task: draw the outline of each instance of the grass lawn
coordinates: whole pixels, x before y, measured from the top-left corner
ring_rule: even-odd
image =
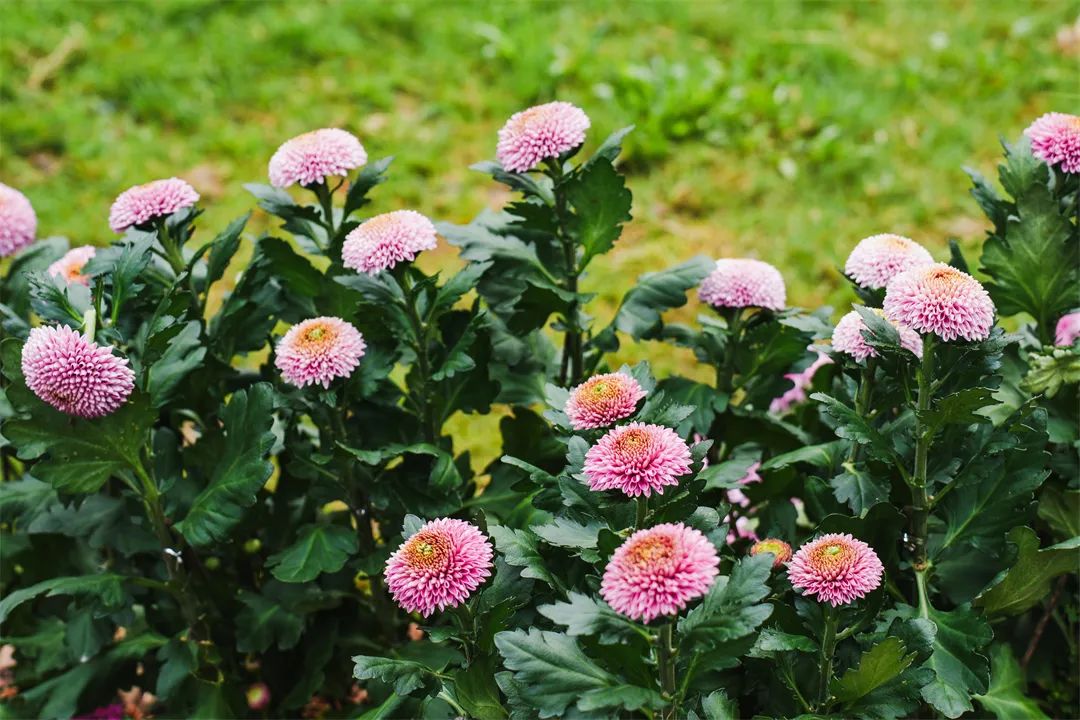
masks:
[[[108,243],[107,209],[118,192],[133,184],[176,174],[192,182],[204,197],[206,237],[254,205],[241,183],[265,180],[267,160],[282,140],[315,127],[339,126],[358,133],[372,157],[395,155],[391,182],[377,190],[374,212],[409,206],[440,220],[463,222],[506,196],[468,165],[493,156],[496,130],[514,110],[557,97],[586,108],[593,121],[590,144],[625,124],[637,124],[624,162],[635,197],[635,219],[611,256],[599,263],[585,285],[610,302],[639,275],[703,252],[712,256],[749,255],[772,262],[785,272],[792,304],[845,306],[852,300],[836,268],[859,238],[885,230],[910,235],[943,257],[948,236],[974,247],[984,232],[984,220],[967,193],[964,163],[992,173],[1000,134],[1014,139],[1033,118],[1048,110],[1075,111],[1080,104],[1078,61],[1054,40],[1059,28],[1076,20],[1077,3],[971,2],[842,3],[649,3],[129,2],[7,1],[0,33],[0,180],[23,190],[37,207],[42,234],[66,234],[76,243]],[[424,262],[452,264],[455,250],[446,246]],[[669,353],[656,359],[661,371],[686,364]],[[253,229],[270,229],[265,216],[257,216]],[[627,358],[649,351],[631,347]]]

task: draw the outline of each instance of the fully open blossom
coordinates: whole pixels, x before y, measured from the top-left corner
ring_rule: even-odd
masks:
[[[685,608],[688,602],[705,594],[713,584],[718,573],[719,559],[714,545],[699,531],[679,523],[667,523],[635,532],[613,553],[602,578],[601,595],[614,610],[633,619],[648,622],[659,616],[673,615]]]
[[[807,391],[811,386],[816,372],[823,366],[834,362],[826,353],[818,351],[816,360],[801,372],[787,373],[783,376],[792,381],[794,386],[771,401],[769,411],[774,414],[784,414],[796,405],[807,402]]]
[[[1063,172],[1074,174],[1080,173],[1080,116],[1062,113],[1052,112],[1043,115],[1032,123],[1023,133],[1030,139],[1033,154],[1051,166],[1060,165]]]
[[[913,268],[897,275],[888,285],[883,305],[886,318],[921,333],[932,333],[947,341],[962,338],[969,341],[983,340],[988,336],[994,321],[994,305],[988,293],[978,281],[966,273],[943,263],[938,263]]]
[[[774,556],[773,567],[778,568],[788,562],[792,557],[792,548],[788,543],[782,540],[774,538],[766,538],[755,543],[751,548],[749,552],[752,557],[762,553],[772,553]]]
[[[1080,311],[1067,314],[1061,317],[1056,325],[1055,342],[1056,346],[1071,346],[1080,335]]]
[[[342,258],[345,266],[363,273],[374,274],[391,269],[403,261],[412,261],[421,251],[434,249],[437,243],[436,230],[432,222],[422,214],[411,210],[398,210],[375,216],[362,223],[348,234],[342,249]]]
[[[19,191],[0,182],[0,257],[10,256],[35,241],[37,226],[37,217],[29,200]]]
[[[426,617],[435,611],[459,605],[489,576],[492,565],[493,551],[487,537],[473,525],[458,519],[436,519],[425,524],[393,553],[387,561],[385,576],[387,586],[397,603],[408,612],[417,612]]]
[[[333,128],[325,128],[306,133],[293,138],[282,144],[269,161],[269,177],[272,185],[282,188],[297,184],[304,186],[320,183],[330,176],[346,176],[349,171],[362,166],[367,162],[367,153],[358,139],[352,134],[344,130]]]
[[[558,157],[564,153],[584,143],[586,130],[590,127],[590,120],[583,110],[567,102],[550,102],[515,113],[498,132],[497,159],[504,169],[511,172],[525,172],[533,169],[545,159]]]
[[[717,261],[715,268],[700,285],[698,295],[700,300],[716,308],[736,308],[757,307],[775,310],[784,309],[786,300],[786,288],[782,275],[775,267],[762,261],[751,259],[735,259],[725,258]]]
[[[133,186],[119,195],[111,206],[109,217],[109,223],[112,230],[117,233],[122,233],[129,227],[141,225],[153,219],[167,216],[195,204],[199,199],[199,195],[190,184],[179,178],[173,177],[154,181],[141,185]]]
[[[611,429],[587,452],[583,470],[591,489],[599,491],[617,489],[631,497],[650,496],[654,491],[662,495],[664,487],[678,484],[679,477],[689,473],[691,465],[691,452],[685,441],[670,428],[637,422]]]
[[[913,267],[934,263],[932,256],[923,246],[908,238],[893,234],[878,234],[866,238],[860,241],[851,252],[845,264],[845,273],[861,287],[872,289],[885,288],[890,280],[897,274]]]
[[[366,345],[360,332],[350,324],[339,318],[322,316],[306,320],[291,327],[277,344],[275,364],[289,383],[301,387],[311,384],[320,384],[327,389],[334,378],[350,376],[364,354]]]
[[[617,372],[593,376],[572,390],[565,406],[565,412],[569,418],[573,428],[579,430],[606,427],[633,414],[639,401],[647,395],[635,378],[623,373]]]
[[[94,246],[86,245],[71,249],[60,258],[49,266],[47,270],[50,276],[62,277],[69,284],[76,283],[84,285],[89,285],[89,278],[82,274],[82,269],[90,259],[94,257],[96,250]]]
[[[134,388],[134,374],[126,360],[112,354],[110,347],[102,347],[67,326],[33,328],[22,350],[21,365],[27,386],[42,400],[64,413],[85,418],[95,418],[111,414],[125,402]]]
[[[793,586],[805,595],[814,596],[821,602],[827,602],[834,606],[850,603],[868,594],[880,585],[883,574],[883,566],[874,550],[870,546],[848,534],[827,534],[805,544],[795,553],[788,566],[788,576]]]
[[[857,360],[864,360],[869,357],[877,357],[879,353],[864,339],[863,332],[867,329],[862,317],[857,311],[853,310],[839,320],[833,332],[832,341],[833,348],[837,351],[845,353],[853,357]],[[923,345],[921,337],[914,330],[894,322],[890,321],[898,332],[901,346],[919,358],[922,357]],[[875,314],[883,315],[883,310],[876,308],[872,310]]]

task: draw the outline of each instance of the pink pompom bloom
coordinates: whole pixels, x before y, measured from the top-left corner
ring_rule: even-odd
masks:
[[[533,169],[544,159],[555,158],[584,143],[586,130],[590,127],[590,119],[580,108],[565,102],[550,102],[515,113],[498,132],[497,159],[504,169],[511,172],[525,172]]]
[[[309,319],[295,325],[287,331],[277,345],[275,363],[286,381],[298,387],[304,387],[310,384],[320,384],[326,389],[334,378],[350,376],[365,353],[366,345],[360,332],[350,324],[339,318],[323,316]]]
[[[1030,139],[1033,155],[1052,166],[1059,164],[1063,172],[1073,174],[1080,173],[1080,116],[1052,112],[1043,115],[1032,123],[1023,133]]]
[[[774,555],[773,568],[778,568],[788,562],[792,557],[792,549],[789,544],[781,540],[774,538],[766,538],[755,543],[750,549],[749,553],[752,557],[762,553],[771,553]]]
[[[865,339],[862,334],[866,327],[862,317],[857,311],[852,310],[840,320],[834,330],[832,341],[833,348],[839,352],[845,353],[860,361],[870,357],[878,357],[878,353]],[[922,357],[923,345],[921,337],[913,330],[895,322],[889,321],[898,331],[901,346],[919,358]],[[883,310],[875,308],[871,310],[876,314],[883,315]]]
[[[435,611],[458,606],[489,576],[492,566],[493,550],[486,536],[473,525],[458,519],[436,519],[425,524],[390,556],[386,565],[385,579],[388,588],[398,605],[408,612],[418,612],[426,618]]]
[[[565,411],[574,429],[581,430],[605,427],[633,414],[639,401],[647,395],[635,378],[623,373],[616,372],[593,376],[572,390],[565,406]]]
[[[805,595],[817,597],[819,601],[829,603],[834,606],[850,603],[868,594],[880,585],[883,573],[883,566],[874,550],[870,546],[848,534],[826,534],[804,545],[795,553],[788,566],[788,576],[793,586]]]
[[[375,216],[362,223],[348,234],[342,248],[343,265],[351,269],[373,275],[393,268],[401,261],[412,261],[422,251],[435,249],[437,243],[436,230],[432,222],[422,214],[411,210],[398,210]]]
[[[76,283],[89,286],[89,277],[82,274],[82,270],[86,263],[95,256],[96,250],[94,246],[86,245],[71,249],[63,256],[48,267],[47,271],[50,276],[61,277],[69,284]]]
[[[367,161],[367,153],[356,136],[344,130],[333,128],[325,128],[306,133],[293,138],[282,144],[269,161],[269,178],[273,186],[282,188],[297,184],[308,186],[322,182],[329,176],[346,176],[350,170],[363,166]]]
[[[270,702],[271,696],[269,688],[266,684],[262,682],[252,684],[248,687],[245,693],[246,700],[249,708],[257,711],[262,710],[268,707]]]
[[[165,217],[195,204],[199,199],[199,195],[190,184],[176,177],[171,177],[132,187],[120,194],[111,206],[109,218],[110,228],[117,233],[122,233],[129,227],[141,225],[156,218]]]
[[[1065,315],[1060,318],[1056,326],[1055,339],[1056,346],[1071,346],[1080,335],[1080,312],[1074,312]]]
[[[784,414],[796,405],[806,402],[807,398],[806,390],[810,388],[816,372],[823,366],[833,362],[827,354],[818,351],[817,359],[803,371],[795,373],[788,373],[783,376],[792,381],[793,387],[771,401],[769,412],[775,414]]]
[[[29,245],[35,240],[37,228],[37,219],[36,214],[29,200],[19,191],[0,182],[0,257],[9,256]]]
[[[586,454],[583,470],[591,489],[597,491],[617,489],[631,497],[643,495],[649,497],[654,491],[662,495],[664,486],[678,485],[678,478],[690,472],[692,458],[690,449],[682,438],[670,428],[637,422],[613,429],[603,436]]]
[[[713,584],[718,573],[719,558],[713,544],[698,530],[676,523],[667,523],[634,532],[613,554],[602,577],[601,596],[615,611],[632,619],[648,622],[659,616],[673,615],[685,608],[688,602],[704,595]]]
[[[893,234],[879,234],[862,239],[851,252],[845,264],[845,274],[854,280],[860,287],[872,289],[885,288],[890,280],[899,273],[914,267],[934,263],[932,256],[923,246],[908,238]]]
[[[123,404],[133,390],[135,377],[126,359],[113,355],[110,348],[100,346],[66,326],[33,328],[22,350],[21,365],[27,385],[40,399],[64,413],[84,418],[95,418],[111,414]]]
[[[722,259],[717,261],[716,267],[701,284],[698,291],[699,299],[715,308],[735,308],[758,307],[774,310],[781,310],[785,307],[786,297],[786,288],[782,275],[774,266],[758,260],[750,259]]]
[[[988,293],[978,281],[965,273],[942,262],[910,269],[896,276],[888,285],[883,305],[885,318],[921,333],[932,333],[947,341],[962,338],[971,342],[987,338],[994,321],[994,305]]]

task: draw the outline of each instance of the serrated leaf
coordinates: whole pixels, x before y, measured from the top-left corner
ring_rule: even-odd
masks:
[[[435,671],[421,663],[410,660],[404,660],[373,656],[356,655],[352,657],[354,664],[353,677],[361,680],[376,679],[393,686],[395,694],[405,696],[423,686],[427,679],[434,679]]]
[[[612,641],[630,632],[641,631],[639,626],[624,616],[620,615],[602,601],[579,592],[571,592],[567,596],[567,601],[539,606],[538,611],[558,625],[564,626],[568,635],[575,636],[599,634]]]
[[[994,390],[983,387],[975,387],[961,390],[936,400],[928,412],[921,418],[927,427],[927,431],[931,436],[940,428],[947,424],[958,424],[987,423],[990,419],[975,412],[996,402],[993,396]]]
[[[105,607],[118,608],[123,604],[127,596],[123,583],[128,579],[120,574],[109,573],[105,574],[50,578],[29,587],[15,590],[6,594],[0,602],[0,624],[4,621],[13,610],[23,603],[43,594],[47,597],[63,595],[92,595],[99,599]]]
[[[273,389],[268,383],[259,383],[244,391],[238,391],[232,396],[222,412],[224,440],[223,450],[208,484],[196,497],[183,521],[176,527],[193,545],[204,545],[223,539],[231,528],[241,519],[244,509],[254,504],[257,493],[263,486],[274,469],[267,456],[274,443],[274,436],[271,430],[273,419]]]
[[[762,463],[760,471],[780,470],[798,463],[805,463],[811,467],[824,468],[832,467],[836,462],[840,454],[846,451],[849,444],[839,440],[835,440],[826,443],[801,447],[795,450],[780,454],[772,457]]]
[[[992,646],[990,654],[991,664],[991,675],[989,687],[985,694],[976,695],[975,698],[984,709],[991,713],[999,720],[1014,720],[1021,718],[1028,720],[1050,720],[1035,701],[1024,694],[1026,684],[1023,671],[1014,657],[1010,646],[1004,642]]]
[[[881,502],[885,502],[889,500],[890,485],[887,478],[876,477],[865,469],[845,464],[846,471],[830,479],[829,484],[833,489],[833,493],[838,502],[847,504],[857,516],[862,516],[873,506]]]
[[[1007,540],[1017,548],[1016,559],[1008,570],[1004,572],[985,590],[975,599],[974,604],[981,607],[988,616],[1016,615],[1028,610],[1049,594],[1051,587],[1051,580],[1064,573],[1075,572],[1080,568],[1080,536],[1068,540],[1044,549],[1039,549],[1039,538],[1034,531],[1026,527],[1017,527],[1009,532]]]
[[[491,525],[488,532],[494,540],[498,550],[508,564],[522,569],[522,577],[537,579],[553,587],[559,587],[558,581],[547,568],[537,549],[536,537],[529,530],[519,530],[498,525]]]
[[[632,196],[623,179],[608,159],[599,159],[584,167],[565,184],[566,200],[575,212],[569,223],[571,233],[583,250],[580,267],[585,268],[594,256],[609,251],[622,232],[622,224],[631,219]]]
[[[193,320],[184,325],[181,331],[171,338],[165,352],[149,367],[147,387],[154,407],[161,407],[167,403],[179,384],[191,371],[200,366],[207,351],[203,345],[200,322]]]
[[[1056,487],[1048,485],[1041,491],[1039,499],[1038,516],[1048,524],[1058,539],[1067,539],[1080,535],[1080,490],[1060,490]],[[0,493],[0,508],[3,508],[3,497]]]
[[[706,720],[739,720],[739,711],[738,704],[729,698],[724,690],[716,690],[711,693],[702,699],[702,711]]]
[[[287,549],[268,558],[266,563],[273,568],[273,575],[280,581],[294,583],[307,582],[314,579],[323,573],[331,573],[339,571],[348,559],[358,551],[358,542],[356,534],[349,528],[327,524],[314,524],[302,528],[296,541]]]
[[[770,593],[768,582],[772,566],[773,555],[766,554],[745,558],[736,563],[729,576],[718,578],[700,605],[689,611],[679,622],[679,632],[680,642],[715,646],[752,634],[772,613],[772,605],[762,602]]]
[[[949,718],[955,718],[972,709],[971,695],[986,693],[989,674],[989,665],[986,657],[979,652],[992,639],[992,632],[986,620],[971,610],[970,606],[965,604],[949,612],[929,608],[929,618],[936,627],[932,654],[924,666],[932,671],[933,675],[929,682],[920,689],[923,699]],[[909,608],[909,613],[914,617],[914,610]]]
[[[716,267],[713,261],[703,256],[695,257],[670,269],[642,274],[634,286],[624,295],[611,326],[637,340],[655,337],[659,334],[663,312],[684,306],[687,301],[687,291],[696,286]]]
[[[223,276],[231,260],[239,247],[240,237],[251,215],[250,212],[233,220],[223,231],[219,233],[211,243],[207,261],[206,282],[207,288]]]
[[[237,650],[244,652],[264,653],[274,644],[283,651],[293,647],[299,642],[304,626],[304,619],[285,607],[277,600],[266,596],[248,592],[241,592],[240,601],[245,607],[236,616],[237,634]]]
[[[915,657],[915,653],[907,653],[904,643],[897,637],[887,637],[863,653],[857,665],[848,670],[844,675],[831,681],[830,690],[837,701],[850,705],[882,686],[892,681],[911,665]]]
[[[366,205],[371,201],[366,196],[374,187],[386,181],[386,172],[393,160],[393,155],[370,162],[364,166],[350,186],[344,202],[343,216],[347,218],[355,211]]]
[[[823,409],[835,418],[839,424],[836,429],[836,435],[866,446],[878,458],[884,460],[891,460],[894,454],[892,447],[886,438],[863,417],[859,415],[856,411],[839,400],[824,393],[813,393],[810,398],[823,404]]]

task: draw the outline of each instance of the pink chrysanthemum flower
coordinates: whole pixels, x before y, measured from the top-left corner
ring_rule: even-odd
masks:
[[[766,538],[755,543],[751,548],[749,553],[752,557],[762,553],[771,553],[774,555],[773,568],[778,568],[788,562],[792,557],[792,549],[790,545],[782,540],[774,538]]]
[[[190,184],[179,178],[171,177],[132,187],[120,194],[116,199],[110,209],[109,222],[111,229],[117,233],[122,233],[129,227],[141,225],[155,218],[164,217],[191,206],[199,200],[199,195]]]
[[[921,333],[933,333],[947,341],[962,338],[969,341],[983,340],[988,336],[994,321],[994,305],[988,293],[978,281],[971,276],[944,263],[917,267],[899,274],[888,285],[883,305],[885,318]]]
[[[845,274],[854,280],[860,287],[872,289],[885,288],[890,280],[899,273],[914,267],[934,263],[932,256],[923,246],[908,238],[893,234],[879,234],[862,239],[851,252],[845,264]]]
[[[677,523],[667,523],[633,533],[613,554],[604,572],[600,594],[614,610],[632,619],[648,622],[659,616],[673,615],[685,608],[688,602],[705,594],[713,584],[718,573],[719,560],[715,547],[700,531]]]
[[[614,429],[606,434],[587,452],[583,469],[591,489],[598,491],[617,489],[631,497],[644,496],[649,497],[654,491],[661,495],[665,486],[677,485],[679,477],[689,473],[691,465],[691,452],[684,440],[668,427],[634,422]]]
[[[774,310],[781,310],[785,307],[786,297],[786,288],[782,275],[774,266],[758,260],[750,259],[722,259],[717,261],[716,267],[701,284],[698,291],[699,299],[715,308],[735,308],[758,307]]]
[[[113,355],[110,348],[100,346],[66,326],[33,328],[22,350],[21,365],[27,386],[42,400],[64,413],[84,418],[96,418],[111,414],[123,404],[133,390],[135,377],[126,359]]]
[[[1023,133],[1030,139],[1033,154],[1051,166],[1060,165],[1063,172],[1073,174],[1080,173],[1080,116],[1052,112],[1043,115],[1032,123]]]
[[[82,274],[82,270],[88,261],[95,256],[96,250],[94,246],[86,245],[71,249],[63,256],[48,267],[47,271],[49,275],[61,277],[69,284],[76,283],[84,285],[89,285],[89,278]]]
[[[805,595],[817,597],[819,601],[829,603],[834,606],[850,603],[868,594],[880,585],[883,573],[883,566],[874,550],[870,546],[848,534],[826,534],[800,547],[788,564],[788,576],[793,586]]]
[[[1061,317],[1056,325],[1055,340],[1056,346],[1071,346],[1080,335],[1080,312],[1072,312]]]
[[[593,376],[572,390],[564,410],[575,430],[602,428],[633,414],[639,401],[647,395],[635,378],[623,373],[616,372]]]
[[[544,159],[555,158],[584,143],[586,130],[590,127],[590,119],[580,108],[565,102],[553,102],[532,107],[514,114],[498,132],[497,159],[505,170],[512,172],[525,172],[533,169]]]
[[[492,565],[493,550],[486,536],[473,525],[458,519],[436,519],[425,524],[390,556],[386,565],[385,579],[389,590],[398,604],[408,612],[418,612],[426,618],[435,611],[458,606],[489,576]]]
[[[35,239],[37,227],[37,219],[36,214],[29,200],[19,191],[0,182],[0,258],[11,255],[32,243]]]
[[[360,332],[350,324],[339,318],[323,316],[306,320],[290,328],[277,345],[275,363],[286,381],[300,388],[310,384],[320,384],[326,389],[334,378],[350,376],[365,353],[366,345]]]
[[[391,269],[403,261],[412,261],[422,251],[435,249],[437,243],[436,230],[432,222],[422,214],[411,210],[398,210],[375,216],[362,223],[348,234],[342,249],[343,265],[359,272],[374,274]]]
[[[878,353],[865,339],[862,334],[866,327],[861,315],[853,309],[837,323],[832,338],[832,345],[836,351],[845,353],[853,357],[857,360],[864,360],[869,357],[877,357]],[[899,335],[901,346],[919,358],[922,357],[923,345],[921,337],[913,330],[890,320]],[[883,310],[875,308],[871,310],[876,314],[883,315]]]
[[[793,382],[793,387],[771,401],[769,411],[774,414],[784,414],[796,405],[806,402],[807,398],[806,390],[811,387],[816,372],[823,366],[833,362],[829,356],[825,353],[818,351],[816,360],[803,371],[795,373],[787,373],[783,376]]]
[[[367,161],[367,153],[356,136],[344,130],[333,128],[324,128],[300,135],[283,143],[269,161],[269,177],[272,185],[282,188],[297,184],[307,186],[323,182],[327,176],[346,176],[350,170],[363,166]]]

